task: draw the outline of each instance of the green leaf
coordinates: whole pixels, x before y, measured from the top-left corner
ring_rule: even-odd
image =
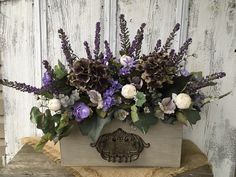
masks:
[[[111,123],[111,117],[109,114],[108,117],[104,118],[95,117],[91,118],[88,118],[79,124],[79,126],[80,130],[83,135],[87,135],[95,142],[98,138],[99,137],[101,132],[105,125],[109,123],[110,121]]]
[[[66,70],[64,65],[58,60],[58,66],[57,64],[54,68],[54,72],[55,76],[57,79],[61,79],[67,75],[67,70]]]
[[[139,129],[145,134],[146,134],[149,128],[157,123],[158,119],[158,118],[155,117],[154,113],[139,113],[138,116],[139,116],[139,120],[134,123],[135,126]]]
[[[178,111],[177,113],[176,111],[176,116],[178,121],[186,125],[187,127],[187,120],[188,122],[187,118],[182,112]]]
[[[68,136],[71,132],[74,127],[74,124],[73,124],[66,126],[62,134],[59,135],[59,140],[64,137]]]
[[[41,137],[40,142],[36,145],[35,149],[37,152],[41,151],[48,141],[52,140],[52,134],[50,133],[46,133],[48,134],[45,134]]]
[[[184,109],[186,110],[181,110],[181,111],[183,115],[184,116],[185,116],[187,120],[188,120],[191,125],[194,124],[196,124],[197,121],[201,119],[200,115],[198,111],[193,109]]]
[[[133,122],[137,122],[139,119],[138,112],[137,114],[138,109],[137,109],[136,105],[132,105],[134,106],[131,106],[131,117]]]
[[[137,99],[135,100],[136,102],[135,101],[136,106],[141,107],[142,107],[142,106],[146,101],[146,95],[142,92],[137,92],[137,94],[135,98]]]
[[[44,115],[45,114],[41,113],[38,107],[33,107],[31,110],[30,115],[30,119],[33,123],[38,124],[40,122]]]
[[[61,134],[64,132],[65,127],[67,127],[68,126],[70,117],[69,118],[68,112],[64,112],[61,116],[61,118],[59,124],[59,125],[56,130],[56,133],[60,135]]]
[[[42,129],[43,133],[45,134],[49,132],[52,134],[55,134],[55,128],[54,121],[53,121],[51,113],[49,109],[47,109],[44,114],[44,115],[41,120],[41,124],[42,128],[41,126],[40,129]],[[40,128],[38,127],[37,125],[37,128]]]

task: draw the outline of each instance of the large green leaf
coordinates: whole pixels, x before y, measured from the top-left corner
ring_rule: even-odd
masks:
[[[55,134],[55,126],[54,122],[52,118],[52,116],[49,109],[48,108],[45,112],[43,117],[41,121],[42,128],[41,128],[44,134],[48,133],[49,131],[51,134]]]
[[[56,130],[56,133],[60,135],[61,134],[63,133],[65,128],[68,126],[70,117],[69,118],[68,112],[64,112],[61,116],[60,120],[59,125]]]
[[[138,116],[139,116],[139,120],[134,123],[135,126],[139,129],[145,134],[146,134],[149,128],[157,123],[158,119],[159,118],[155,117],[154,113],[139,113]]]
[[[201,119],[200,115],[198,111],[194,109],[184,109],[186,110],[181,110],[181,111],[183,115],[181,116],[185,116],[187,120],[188,120],[191,125],[194,124],[196,124],[197,121]]]
[[[44,115],[45,114],[41,113],[38,107],[32,107],[30,114],[30,119],[33,123],[38,124],[41,120]]]
[[[87,135],[94,141],[96,141],[100,135],[101,132],[105,125],[109,123],[110,121],[111,123],[111,116],[107,115],[109,116],[105,118],[93,117],[94,118],[89,118],[80,123],[79,126],[80,130],[83,135]]]

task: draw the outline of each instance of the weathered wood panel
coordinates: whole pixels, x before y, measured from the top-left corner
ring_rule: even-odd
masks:
[[[100,22],[103,27],[103,18],[102,14],[103,8],[103,1],[101,0],[67,0],[63,1],[59,0],[48,0],[47,3],[46,9],[47,35],[47,39],[45,44],[42,45],[47,45],[47,58],[53,63],[57,63],[57,60],[65,61],[65,57],[61,49],[61,43],[57,32],[59,28],[63,28],[68,35],[71,42],[72,47],[76,55],[80,57],[86,57],[86,54],[83,43],[84,41],[88,41],[91,51],[94,49],[94,44],[95,28],[96,22],[102,21]],[[101,37],[101,41],[103,41],[103,34]],[[103,42],[101,45],[103,46]]]
[[[35,45],[34,36],[34,27],[33,18],[34,14],[33,1],[29,0],[21,0],[19,1],[8,1],[0,3],[0,31],[1,57],[3,68],[2,66],[3,77],[12,80],[16,80],[21,82],[25,82],[29,84],[35,85],[40,79],[41,68],[36,66],[34,45]],[[5,129],[7,130],[5,135],[7,146],[6,152],[8,156],[8,160],[12,158],[21,146],[20,139],[22,137],[31,135],[35,135],[35,126],[30,122],[29,115],[30,109],[34,102],[33,95],[23,93],[4,87],[3,89],[3,93],[5,109]]]
[[[142,23],[146,23],[142,52],[148,53],[154,49],[157,39],[161,39],[163,43],[164,43],[169,34],[172,30],[177,22],[176,23],[176,19],[177,1],[169,0],[151,0],[147,1],[139,0],[118,0],[117,15],[117,24],[119,24],[119,18],[120,14],[125,14],[126,19],[128,23],[128,27],[130,32],[130,39],[132,43],[132,39],[133,40],[137,30]],[[120,48],[119,31],[117,28],[117,50],[121,49]],[[116,26],[119,28],[119,25]]]
[[[24,145],[22,149],[21,149],[10,163],[5,168],[1,169],[0,170],[0,177],[71,177],[75,176],[69,173],[57,163],[54,162],[47,158],[44,154],[37,152],[36,153],[32,147],[28,145]]]
[[[205,74],[210,74],[217,71],[224,71],[227,73],[227,77],[222,80],[218,86],[205,90],[205,93],[216,95],[222,94],[228,91],[232,91],[231,95],[218,102],[213,103],[204,109],[201,115],[202,118],[193,129],[187,129],[184,136],[192,140],[208,155],[209,159],[213,166],[214,177],[234,177],[236,156],[236,126],[235,111],[236,89],[236,55],[235,51],[236,47],[236,1],[234,0],[215,1],[211,0],[200,0],[190,2],[189,27],[189,36],[193,37],[193,42],[190,53],[197,53],[197,59],[191,59],[187,66],[193,70],[203,70]]]

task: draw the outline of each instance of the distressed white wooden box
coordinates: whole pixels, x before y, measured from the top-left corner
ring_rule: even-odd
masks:
[[[102,132],[102,134],[106,133],[110,133],[120,128],[124,130],[129,133],[133,133],[139,135],[146,143],[150,143],[150,147],[144,149],[140,156],[136,161],[125,163],[116,163],[108,162],[102,159],[100,155],[95,148],[91,147],[90,144],[92,142],[89,137],[81,135],[80,131],[78,127],[74,128],[73,132],[69,136],[62,139],[60,143],[61,149],[61,162],[63,166],[125,166],[148,167],[179,167],[181,159],[182,135],[182,124],[177,124],[173,125],[165,124],[160,121],[149,129],[148,133],[144,135],[139,129],[135,130],[131,128],[128,124],[123,123],[120,121],[114,121],[107,125]]]

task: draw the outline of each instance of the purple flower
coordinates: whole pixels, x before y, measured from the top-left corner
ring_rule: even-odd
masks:
[[[113,96],[110,96],[106,97],[103,101],[103,110],[106,111],[114,105],[116,104],[115,98]]]
[[[135,59],[127,56],[122,56],[120,60],[122,65],[124,66],[119,70],[119,74],[121,75],[125,75],[130,74],[131,69],[135,67],[136,62]]]
[[[115,90],[111,87],[109,88],[103,93],[103,97],[106,97],[104,98],[108,97],[113,96],[113,95],[115,92]]]
[[[114,81],[114,80],[110,83],[112,83],[112,88],[116,91],[122,88],[122,86],[118,81]]]
[[[119,71],[120,76],[121,75],[125,75],[130,74],[130,68],[122,67]]]
[[[79,122],[80,122],[88,117],[89,117],[90,113],[90,109],[85,103],[81,102],[82,103],[79,103],[74,106],[73,115],[75,116],[75,120]]]
[[[43,79],[42,77],[43,84],[44,86],[49,85],[51,84],[53,79],[52,78],[51,72],[50,74],[47,70],[44,74]]]

